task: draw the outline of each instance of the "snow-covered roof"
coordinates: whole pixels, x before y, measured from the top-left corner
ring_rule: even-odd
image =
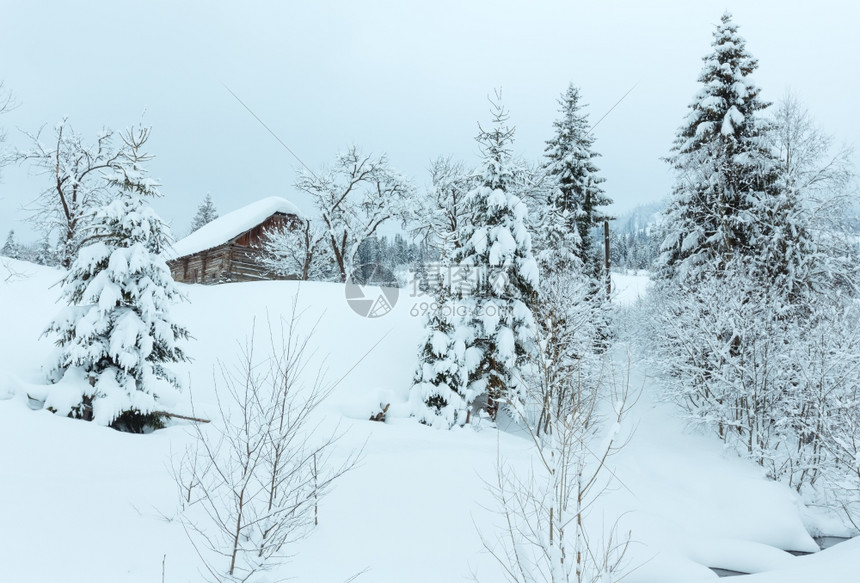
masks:
[[[280,213],[303,216],[297,207],[289,201],[280,197],[269,197],[250,204],[220,217],[210,222],[184,238],[174,243],[171,249],[167,250],[164,254],[167,260],[194,254],[220,245],[238,236],[256,226],[275,213]]]

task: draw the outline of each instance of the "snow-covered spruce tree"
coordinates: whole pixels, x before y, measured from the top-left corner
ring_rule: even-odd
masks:
[[[697,419],[708,419],[724,440],[734,435],[727,427],[742,423],[733,412],[736,399],[754,399],[763,383],[767,368],[750,366],[754,356],[764,355],[758,334],[744,334],[760,301],[767,296],[754,279],[756,244],[764,226],[758,219],[770,198],[776,196],[776,161],[768,149],[767,132],[770,126],[757,115],[767,105],[758,99],[759,91],[748,78],[758,64],[747,52],[728,13],[714,32],[713,52],[705,58],[705,67],[698,80],[704,85],[691,105],[686,121],[678,131],[669,161],[676,171],[676,186],[661,223],[665,236],[656,266],[657,285],[652,295],[655,342],[659,344],[670,393]],[[755,438],[748,442],[749,454],[761,449]],[[756,428],[760,419],[755,418],[748,432],[763,436]],[[740,377],[723,374],[729,369],[742,372]],[[725,381],[725,386],[716,390],[714,378]],[[714,303],[721,293],[729,297]],[[764,323],[750,332],[767,328]],[[689,342],[696,337],[692,351]],[[761,348],[753,355],[747,351]],[[756,312],[764,316],[768,309]],[[758,415],[758,404],[752,406]]]
[[[770,125],[759,113],[769,105],[758,97],[760,92],[749,77],[757,67],[757,61],[746,51],[746,44],[729,14],[724,14],[714,33],[713,52],[704,58],[705,65],[699,79],[702,87],[689,107],[689,112],[677,135],[668,161],[676,171],[676,185],[665,214],[662,252],[656,264],[658,278],[674,278],[691,283],[719,272],[732,258],[754,254],[761,223],[757,218],[758,207],[767,197],[775,194],[777,164],[768,147],[767,133]]]
[[[419,361],[410,393],[410,403],[413,415],[422,423],[436,427],[449,428],[467,423],[468,405],[465,398],[467,381],[465,373],[464,360],[466,345],[471,338],[457,336],[471,330],[458,325],[457,305],[447,283],[440,280],[434,284],[433,301],[426,315],[425,328],[425,338],[419,352]]]
[[[561,117],[554,122],[555,134],[547,143],[545,169],[549,178],[547,208],[543,227],[546,248],[540,251],[553,253],[555,261],[563,260],[572,264],[573,257],[564,257],[565,253],[573,255],[587,274],[598,282],[603,279],[602,264],[591,235],[592,230],[609,217],[600,209],[612,202],[600,185],[606,180],[599,176],[594,160],[599,154],[591,150],[595,139],[589,132],[588,118],[582,111],[579,89],[571,83],[559,100]]]
[[[193,219],[190,231],[192,233],[210,222],[218,218],[218,212],[212,200],[211,195],[207,193],[204,199],[199,206],[196,214]]]
[[[681,130],[672,160],[679,173],[679,184],[664,224],[668,233],[659,265],[661,278],[651,294],[649,312],[656,325],[648,337],[669,394],[694,421],[712,429],[729,445],[765,468],[771,478],[785,482],[818,504],[822,477],[834,493],[833,483],[853,483],[852,466],[833,444],[851,442],[854,421],[842,414],[856,401],[857,389],[846,370],[856,370],[856,311],[851,309],[856,291],[852,245],[841,229],[837,203],[851,172],[828,153],[827,140],[807,124],[794,106],[779,110],[772,123],[760,121],[755,113],[764,108],[746,75],[730,77],[731,72],[752,70],[754,66],[727,15],[716,32],[715,51],[702,77],[705,88],[692,108],[692,123]],[[837,502],[851,516],[844,499]],[[842,319],[853,320],[846,328]]]
[[[413,222],[420,225],[416,230],[428,246],[440,255],[432,277],[427,271],[427,266],[421,263],[413,287],[416,292],[427,291],[431,294],[425,317],[425,337],[419,349],[419,360],[410,394],[410,402],[413,415],[421,422],[432,426],[448,428],[465,424],[468,415],[465,394],[467,380],[464,367],[464,357],[467,338],[457,337],[463,333],[471,334],[471,330],[459,325],[458,308],[448,273],[452,258],[459,253],[462,226],[469,222],[469,208],[466,202],[473,180],[460,163],[453,162],[448,158],[437,158],[430,167],[431,185],[426,194],[411,210]]]
[[[545,168],[546,178],[541,189],[545,196],[540,197],[539,246],[536,255],[541,271],[541,283],[539,294],[543,299],[536,304],[536,314],[547,349],[559,359],[580,369],[584,355],[605,346],[609,326],[603,291],[604,269],[593,245],[592,230],[607,218],[599,208],[611,203],[600,186],[603,182],[593,161],[599,154],[592,151],[594,139],[590,134],[586,115],[582,111],[579,89],[571,84],[559,100],[561,117],[553,123],[557,134],[547,143]],[[546,407],[557,397],[544,394],[540,397],[544,405],[542,419],[546,416]]]
[[[15,231],[11,229],[2,248],[0,248],[0,255],[14,259],[19,259],[21,254],[21,248],[15,236]]]
[[[160,195],[155,182],[148,178],[142,164],[152,157],[132,147],[104,178],[114,192],[114,201],[93,210],[88,217],[84,243],[63,281],[62,295],[67,304],[45,332],[58,335],[59,354],[51,372],[52,381],[66,380],[46,398],[46,406],[57,413],[136,433],[162,424],[160,399],[180,386],[178,380],[164,364],[187,360],[179,342],[188,338],[187,330],[172,320],[169,312],[171,303],[182,298],[160,253],[169,240],[168,228],[147,203],[146,198]],[[130,130],[122,136],[126,143],[144,143],[149,129]]]
[[[458,298],[458,310],[466,312],[456,336],[469,339],[464,355],[468,383],[465,392],[466,402],[471,405],[478,397],[486,398],[485,410],[494,420],[501,405],[520,400],[524,390],[521,369],[534,349],[536,328],[530,305],[536,296],[539,282],[538,267],[531,249],[531,235],[527,226],[528,209],[516,192],[510,150],[514,129],[507,125],[508,115],[500,103],[500,93],[492,103],[492,127],[488,131],[480,126],[478,138],[484,157],[478,186],[469,193],[467,200],[472,218],[462,229],[461,245],[454,258],[456,264],[471,271],[471,284],[467,297]]]

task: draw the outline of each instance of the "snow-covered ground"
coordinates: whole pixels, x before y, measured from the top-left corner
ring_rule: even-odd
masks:
[[[503,581],[502,573],[482,545],[479,531],[492,537],[492,501],[483,482],[493,477],[497,452],[517,467],[529,464],[530,443],[516,435],[488,429],[433,430],[405,416],[405,404],[421,334],[421,319],[410,314],[415,302],[405,291],[392,312],[376,320],[359,317],[348,307],[340,285],[290,282],[266,282],[208,286],[182,286],[190,301],[175,308],[175,316],[195,337],[188,350],[194,362],[175,367],[188,380],[197,415],[215,416],[213,368],[219,361],[232,366],[240,345],[256,326],[258,342],[269,323],[288,312],[296,295],[306,325],[320,318],[312,339],[320,350],[315,366],[326,367],[330,380],[342,379],[321,409],[322,431],[339,427],[338,457],[365,446],[360,465],[342,478],[320,504],[320,523],[311,536],[292,549],[296,557],[278,574],[300,581],[342,581],[366,569],[357,581],[383,583],[460,581],[475,573],[482,581]],[[159,581],[178,582],[201,580],[199,559],[177,518],[178,494],[170,470],[191,440],[187,425],[178,424],[149,435],[131,435],[29,409],[26,393],[43,382],[41,369],[53,347],[39,335],[56,311],[58,271],[2,259],[0,275],[0,581],[29,582]],[[667,583],[715,580],[711,567],[761,573],[741,580],[753,582],[857,582],[860,571],[860,538],[807,557],[794,557],[785,550],[816,551],[808,530],[818,528],[790,490],[764,480],[761,470],[726,453],[715,438],[688,434],[672,409],[654,399],[650,381],[634,362],[631,384],[645,387],[628,423],[635,430],[631,442],[612,462],[617,481],[601,502],[607,524],[619,516],[632,537],[629,583]],[[648,286],[644,274],[615,278],[618,301],[631,304]],[[391,402],[388,423],[370,423],[369,416]],[[175,409],[190,411],[187,394]]]
[[[613,292],[616,300],[623,305],[630,306],[636,303],[637,300],[645,296],[647,289],[650,284],[647,271],[643,271],[633,272],[627,271],[624,273],[612,273]]]

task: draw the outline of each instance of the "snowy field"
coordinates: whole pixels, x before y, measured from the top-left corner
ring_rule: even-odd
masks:
[[[406,416],[406,401],[421,336],[421,319],[410,314],[415,301],[402,293],[394,311],[371,321],[351,311],[338,284],[265,282],[210,286],[182,286],[190,301],[175,308],[175,317],[192,332],[191,363],[175,367],[187,380],[197,416],[216,416],[214,370],[218,362],[232,366],[255,325],[258,342],[266,336],[267,322],[277,322],[296,298],[305,326],[319,319],[312,340],[319,349],[313,365],[339,384],[320,410],[320,430],[343,432],[335,455],[344,458],[364,446],[359,466],[343,477],[320,503],[320,523],[308,538],[291,549],[295,557],[277,576],[312,582],[340,582],[363,570],[358,582],[388,583],[462,581],[474,576],[489,583],[505,580],[498,566],[482,546],[481,533],[491,540],[497,518],[484,482],[493,478],[497,453],[516,467],[527,468],[532,451],[523,437],[488,428],[445,431],[426,428]],[[180,499],[170,471],[192,440],[188,425],[180,422],[150,435],[132,435],[30,409],[26,393],[38,392],[51,345],[39,335],[57,309],[59,271],[5,259],[0,264],[0,514],[0,582],[155,582],[202,581],[200,561],[177,518]],[[632,537],[627,583],[677,583],[715,580],[711,567],[759,573],[739,580],[754,583],[856,583],[860,578],[860,538],[803,558],[785,552],[818,550],[810,534],[842,534],[803,508],[791,491],[764,479],[761,470],[726,453],[716,438],[688,434],[672,409],[655,401],[651,384],[632,356],[631,385],[644,388],[625,429],[633,432],[629,445],[611,462],[617,479],[595,512],[609,524],[617,518]],[[648,289],[646,275],[621,275],[614,281],[620,303],[631,304]],[[390,402],[388,423],[372,423],[367,418]],[[187,391],[174,410],[192,412]],[[616,363],[620,379],[625,362]]]

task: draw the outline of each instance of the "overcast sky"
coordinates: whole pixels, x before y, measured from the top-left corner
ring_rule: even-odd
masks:
[[[100,127],[125,128],[141,119],[153,128],[149,151],[157,156],[149,167],[166,197],[154,205],[180,237],[186,234],[197,205],[210,192],[221,214],[265,196],[285,196],[307,211],[313,211],[292,187],[298,164],[232,97],[224,85],[236,92],[312,169],[331,162],[337,152],[353,143],[374,154],[387,153],[394,166],[424,188],[430,160],[442,154],[477,163],[476,122],[489,119],[487,95],[500,86],[516,130],[515,153],[537,161],[551,133],[559,96],[571,81],[580,87],[594,122],[633,86],[637,88],[595,129],[600,166],[616,213],[666,196],[672,179],[660,157],[664,156],[696,90],[702,57],[709,52],[714,26],[728,8],[760,67],[753,77],[768,100],[779,100],[789,88],[809,109],[819,124],[839,141],[853,144],[859,141],[860,4],[847,1],[569,1],[304,1],[193,2],[180,0],[51,2],[5,1],[0,20],[0,75],[21,105],[0,120],[8,132],[7,148],[27,145],[17,128],[33,131],[46,124],[46,133],[65,115],[74,129],[92,141]],[[0,239],[13,227],[26,240],[34,239],[19,208],[47,186],[46,178],[30,176],[26,166],[3,168],[0,186]]]

